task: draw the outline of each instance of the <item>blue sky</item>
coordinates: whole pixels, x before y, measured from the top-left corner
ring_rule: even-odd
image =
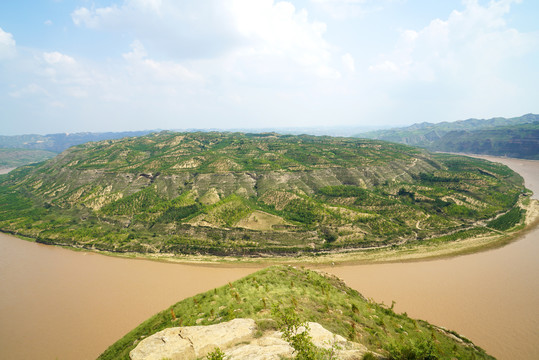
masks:
[[[314,0],[288,1],[260,0],[111,0],[105,1],[19,0],[0,2],[0,134],[141,130],[146,129],[306,127],[331,126],[396,126],[425,121],[436,122],[470,118],[509,117],[539,112],[539,2],[534,0],[463,1],[397,0]]]

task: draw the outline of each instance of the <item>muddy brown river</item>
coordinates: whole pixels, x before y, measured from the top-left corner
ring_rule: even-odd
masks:
[[[242,277],[256,270],[252,268],[217,267],[171,264],[140,260],[114,258],[92,253],[78,252],[28,242],[0,233],[0,359],[94,359],[109,345],[151,315],[182,299]],[[337,275],[368,298],[388,304],[395,300],[395,310],[454,330],[468,337],[498,359],[539,359],[539,227],[521,236],[518,240],[498,249],[441,260],[388,264],[336,266],[324,270]],[[527,187],[539,195],[539,161],[491,158],[506,164],[525,177]]]

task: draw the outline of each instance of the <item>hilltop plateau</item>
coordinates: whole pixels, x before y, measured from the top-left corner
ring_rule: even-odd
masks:
[[[194,254],[257,256],[308,254],[384,247],[442,237],[446,241],[500,232],[500,222],[511,228],[521,222],[524,211],[516,203],[525,191],[522,178],[505,166],[482,160],[447,154],[432,154],[424,150],[404,145],[364,139],[264,134],[222,133],[182,133],[162,132],[139,137],[88,143],[72,147],[47,162],[19,168],[0,178],[0,230],[32,238],[39,242],[121,253],[139,253],[169,255]],[[497,222],[490,221],[499,215]]]

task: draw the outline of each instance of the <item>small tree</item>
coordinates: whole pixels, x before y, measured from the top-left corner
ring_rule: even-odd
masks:
[[[327,243],[331,243],[337,240],[339,238],[338,237],[337,233],[333,230],[327,227],[322,227],[320,230],[321,233],[323,237],[327,242]]]
[[[277,322],[279,330],[282,332],[283,339],[287,341],[294,350],[295,355],[295,359],[302,360],[312,360],[317,358],[317,350],[312,342],[312,338],[309,334],[309,328],[307,322],[301,322],[299,317],[292,308],[286,308],[282,311],[276,304],[271,311]]]

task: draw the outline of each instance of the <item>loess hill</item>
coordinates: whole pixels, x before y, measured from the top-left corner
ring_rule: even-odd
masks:
[[[446,154],[433,154],[417,148],[375,140],[268,134],[218,133],[182,133],[162,132],[139,137],[88,143],[70,148],[51,160],[35,165],[19,168],[0,178],[0,230],[34,238],[40,242],[119,252],[234,255],[288,254],[392,245],[443,236],[447,239],[455,239],[493,231],[485,226],[488,220],[515,207],[519,196],[525,191],[521,177],[505,166],[481,160]],[[521,212],[518,208],[512,217],[519,219]]]

